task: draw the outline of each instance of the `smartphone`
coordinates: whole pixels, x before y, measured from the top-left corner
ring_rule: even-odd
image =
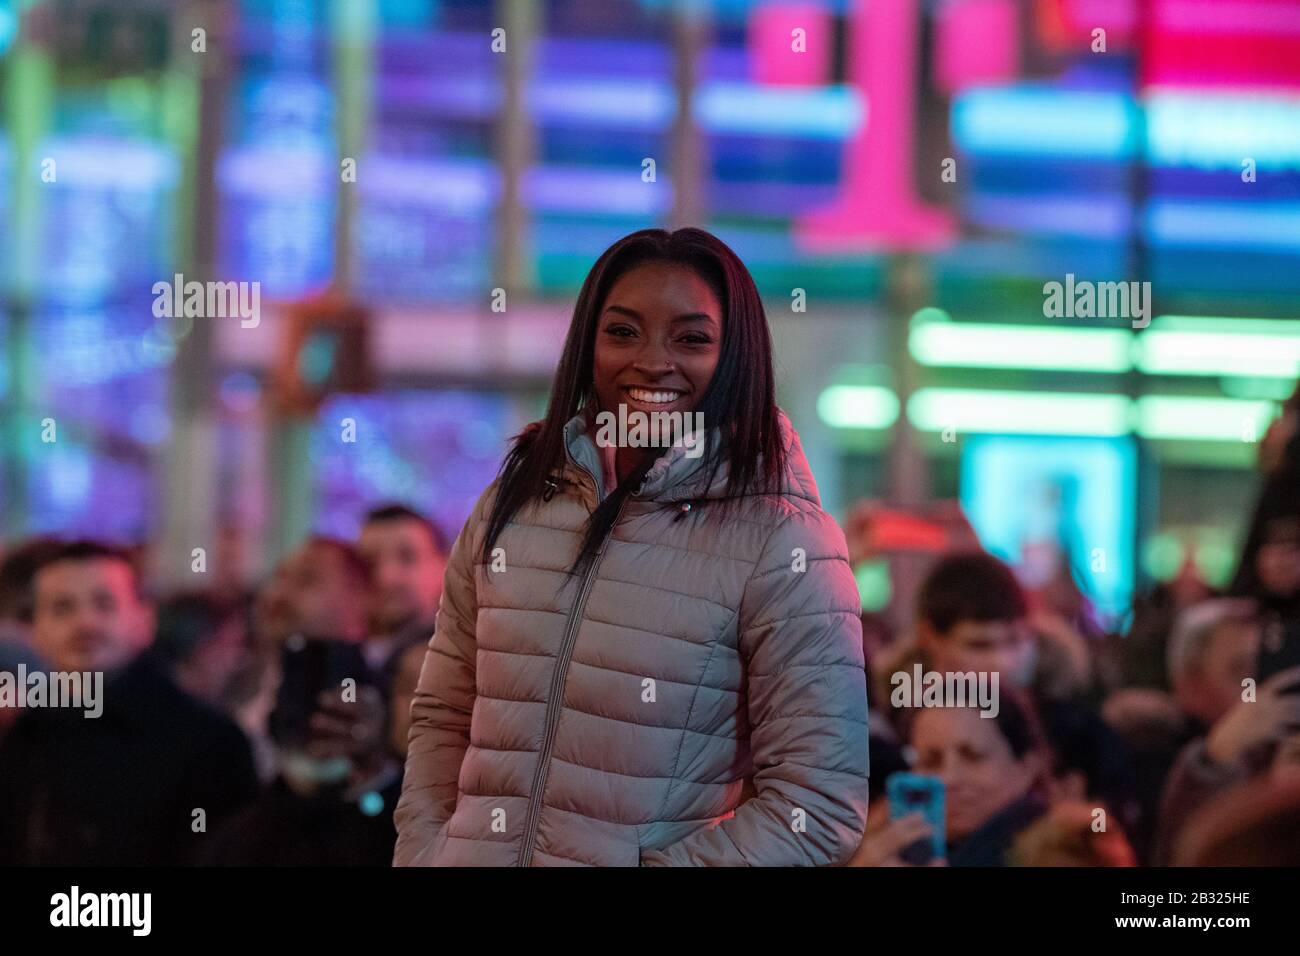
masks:
[[[890,818],[894,819],[920,812],[931,829],[931,837],[917,841],[902,850],[899,855],[903,861],[912,865],[922,866],[945,856],[945,790],[942,780],[937,777],[906,772],[899,772],[890,776],[886,783],[886,789]]]
[[[1262,683],[1277,673],[1292,668],[1300,667],[1300,618],[1265,620],[1258,659],[1258,683]],[[1300,680],[1282,692],[1286,693],[1300,693]]]
[[[287,641],[281,652],[281,680],[274,710],[270,716],[269,727],[272,738],[282,746],[304,748],[310,737],[310,717],[317,711],[320,694],[327,690],[337,690],[342,696],[344,679],[353,679],[358,687],[373,684],[374,681],[359,644],[335,640],[307,639],[296,637]]]

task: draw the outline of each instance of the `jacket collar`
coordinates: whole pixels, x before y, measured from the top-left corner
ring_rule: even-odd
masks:
[[[688,457],[686,447],[677,446],[670,449],[650,468],[640,489],[633,497],[645,500],[667,502],[719,498],[724,497],[729,470],[726,462],[721,463],[710,482],[707,465],[707,453],[694,458]],[[594,421],[592,411],[588,407],[566,422],[564,433],[568,470],[575,470],[593,482],[600,502],[612,489],[604,489],[599,451],[592,436]],[[820,506],[819,493],[798,436],[785,413],[778,409],[778,421],[787,458],[786,470],[778,492],[804,498]],[[706,450],[716,446],[721,429],[715,428],[709,431],[704,446]]]

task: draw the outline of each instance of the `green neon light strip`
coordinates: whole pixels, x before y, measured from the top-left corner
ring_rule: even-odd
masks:
[[[921,431],[938,432],[953,428],[956,433],[975,432],[1017,434],[1117,436],[1129,433],[1130,400],[1125,396],[1103,394],[926,388],[917,391],[908,402],[908,420]]]
[[[1143,396],[1135,402],[1123,395],[1105,394],[926,388],[916,392],[908,403],[907,418],[919,431],[934,432],[1064,435],[1112,437],[1135,433],[1145,439],[1238,442],[1254,443],[1261,437],[1275,413],[1277,405],[1272,401],[1182,396]],[[818,413],[823,421],[835,428],[885,429],[898,418],[899,404],[893,392],[883,387],[838,385],[825,388],[818,400]]]
[[[1154,321],[1151,327],[1137,336],[1137,367],[1146,374],[1165,375],[1215,376],[1292,379],[1300,375],[1300,322],[1180,316],[1163,316]]]
[[[1133,337],[1123,329],[1085,329],[1005,324],[957,323],[935,318],[921,319],[919,313],[909,332],[909,348],[914,358],[923,365],[934,366],[1124,373],[1132,368],[1130,353]]]
[[[848,385],[832,385],[823,390],[819,397],[817,405],[818,415],[826,424],[839,428],[885,429],[894,424],[899,415],[899,402],[895,392],[882,386]]]
[[[1276,405],[1270,401],[1194,397],[1146,396],[1136,400],[1135,428],[1139,435],[1147,439],[1256,442],[1261,437],[1275,413]]]
[[[952,322],[941,309],[923,309],[914,316],[909,335],[909,349],[916,360],[925,366],[941,367],[1073,371],[1121,374],[1136,368],[1147,374],[1285,379],[1300,377],[1300,322],[1214,317],[1163,316],[1155,319],[1150,327],[1134,336],[1122,329],[1088,329],[1030,325]]]

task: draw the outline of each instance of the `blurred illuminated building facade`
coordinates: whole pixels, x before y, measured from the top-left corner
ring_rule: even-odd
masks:
[[[0,0],[4,122],[0,146],[0,255],[11,265],[0,306],[6,468],[0,476],[7,535],[44,530],[169,538],[176,554],[226,528],[244,541],[251,574],[307,527],[348,535],[366,504],[395,496],[429,509],[452,534],[497,465],[506,436],[540,413],[573,295],[596,254],[620,234],[651,224],[699,223],[721,234],[750,265],[768,302],[782,373],[780,400],[801,430],[828,507],[838,514],[860,496],[908,504],[959,497],[987,547],[1027,566],[1044,540],[1060,544],[1104,611],[1119,612],[1138,583],[1169,574],[1189,547],[1213,581],[1225,578],[1251,493],[1256,444],[1300,364],[1300,8],[1292,3],[1056,0],[808,0],[796,3],[648,0],[243,0],[240,4]],[[279,421],[265,400],[287,304],[331,286],[372,309],[368,340],[378,390],[328,396],[306,421]],[[217,320],[201,334],[153,318],[149,287],[183,269],[214,278],[261,282],[264,315],[257,329]],[[1127,318],[1045,318],[1043,284],[1069,276],[1088,281],[1150,281],[1153,321],[1136,331]],[[193,53],[191,28],[209,24],[208,52]],[[57,421],[58,442],[40,441],[45,417]],[[42,159],[57,160],[57,180],[42,181]],[[179,492],[211,486],[207,506]],[[506,290],[506,312],[492,311],[493,289]],[[339,439],[342,421],[355,423],[356,443]],[[504,28],[505,53],[493,52],[493,29]]]

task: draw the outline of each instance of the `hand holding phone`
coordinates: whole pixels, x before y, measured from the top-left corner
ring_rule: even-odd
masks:
[[[270,726],[272,737],[282,746],[305,750],[319,737],[319,719],[313,727],[313,717],[320,711],[323,697],[332,695],[341,701],[345,680],[353,680],[358,691],[374,683],[359,645],[340,640],[291,640],[281,651],[281,678],[275,709],[271,715]]]
[[[918,819],[923,826],[912,825],[913,840],[899,849],[898,856],[903,863],[920,866],[929,865],[945,856],[946,848],[945,825],[945,789],[942,780],[937,777],[906,772],[894,773],[887,781],[886,787],[891,823],[901,824],[904,819]]]
[[[1300,667],[1293,667],[1276,673],[1258,684],[1255,697],[1237,703],[1213,725],[1205,740],[1205,753],[1212,761],[1226,765],[1237,762],[1248,753],[1269,742],[1278,740],[1300,727],[1300,671]]]
[[[1300,668],[1300,618],[1268,620],[1264,621],[1258,662],[1257,681],[1261,685],[1279,673]],[[1282,692],[1293,693],[1300,691],[1300,682]]]

